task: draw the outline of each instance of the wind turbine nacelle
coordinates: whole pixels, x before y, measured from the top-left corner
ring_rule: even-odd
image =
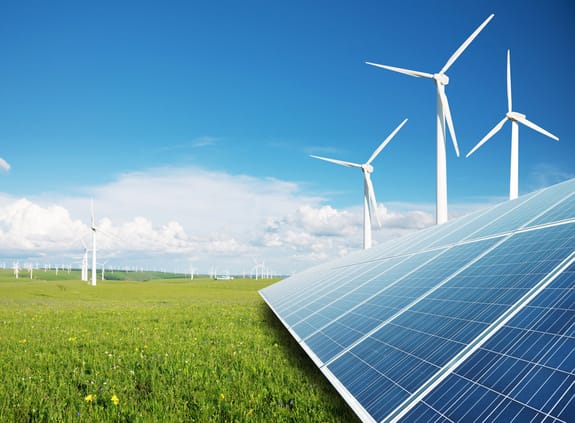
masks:
[[[374,169],[372,165],[370,164],[365,164],[361,165],[362,170],[367,173],[372,173]]]
[[[433,75],[433,79],[438,83],[442,85],[448,85],[449,81],[449,77],[446,75],[441,73],[437,73]]]
[[[506,115],[508,118],[514,121],[516,121],[527,118],[526,117],[526,116],[527,115],[516,112],[508,112]]]

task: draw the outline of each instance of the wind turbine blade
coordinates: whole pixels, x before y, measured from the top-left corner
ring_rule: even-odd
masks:
[[[439,73],[443,75],[462,53],[477,36],[481,31],[489,22],[494,16],[494,14],[491,14],[466,40],[455,52],[449,59]]]
[[[544,129],[532,122],[523,117],[520,117],[516,118],[517,121],[534,130],[555,140],[559,142],[559,138]]]
[[[368,161],[367,160],[366,164],[370,164],[385,147],[391,140],[396,134],[404,125],[407,121],[407,117],[380,145],[372,154]]]
[[[510,59],[510,50],[508,50],[507,53],[507,87],[508,107],[508,112],[512,112],[512,95],[511,80]]]
[[[368,188],[369,198],[369,209],[372,216],[375,216],[377,222],[379,227],[381,227],[381,222],[378,215],[377,210],[377,204],[372,181],[369,173],[365,172],[364,175],[366,183]]]
[[[0,158],[0,167],[5,170],[8,171],[10,168],[11,167],[9,163],[7,163],[4,159]]]
[[[312,155],[310,155],[310,157],[334,163],[340,165],[348,167],[352,167],[361,168],[361,164],[333,159],[318,156]]]
[[[447,123],[453,144],[457,157],[459,157],[459,150],[456,137],[453,123],[450,111],[448,100],[444,90],[445,89],[443,85],[437,84],[438,94],[441,100],[443,111],[444,116]]]
[[[94,203],[92,198],[91,200],[91,221],[90,219],[91,225],[91,229],[94,230],[95,230],[94,213]]]
[[[478,142],[478,144],[465,156],[468,157],[472,154],[496,133],[499,131],[508,119],[507,116],[506,116],[486,135]]]
[[[416,71],[403,68],[394,67],[386,65],[378,64],[370,62],[364,62],[367,64],[378,67],[396,72],[402,73],[414,77],[433,78],[433,74],[428,73],[424,72]]]

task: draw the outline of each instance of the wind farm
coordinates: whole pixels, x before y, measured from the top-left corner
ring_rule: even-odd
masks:
[[[0,390],[0,421],[444,421],[566,421],[575,406],[575,365],[570,334],[573,310],[575,132],[574,81],[565,70],[575,67],[575,30],[571,2],[510,4],[501,0],[490,3],[376,2],[330,5],[296,2],[269,5],[229,2],[202,5],[178,0],[169,6],[151,3],[135,7],[105,1],[96,5],[8,4],[3,8],[0,116],[0,198],[0,366],[4,389]],[[511,143],[491,138],[502,137],[506,120],[511,120]],[[433,86],[381,70],[434,81]],[[506,115],[497,116],[508,94]],[[507,78],[503,78],[503,56],[507,54]],[[511,49],[513,53],[513,99],[511,93]],[[519,123],[533,131],[522,130],[519,158]]]

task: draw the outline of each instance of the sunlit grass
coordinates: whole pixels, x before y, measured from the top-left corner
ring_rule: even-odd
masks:
[[[276,319],[256,292],[271,281],[237,280],[228,281],[196,280],[163,280],[148,282],[99,281],[95,288],[77,280],[15,280],[4,272],[0,278],[0,421],[200,421],[262,421],[354,421],[354,417],[342,400]]]

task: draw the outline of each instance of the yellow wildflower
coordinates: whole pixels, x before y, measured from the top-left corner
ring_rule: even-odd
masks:
[[[220,399],[223,400],[225,399],[225,396],[222,392],[220,395]]]
[[[84,398],[85,401],[90,403],[94,402],[95,398],[95,395],[90,394],[88,395]]]
[[[119,400],[117,396],[115,394],[113,395],[112,396],[110,400],[111,400],[111,401],[114,405],[118,405],[119,404]]]

